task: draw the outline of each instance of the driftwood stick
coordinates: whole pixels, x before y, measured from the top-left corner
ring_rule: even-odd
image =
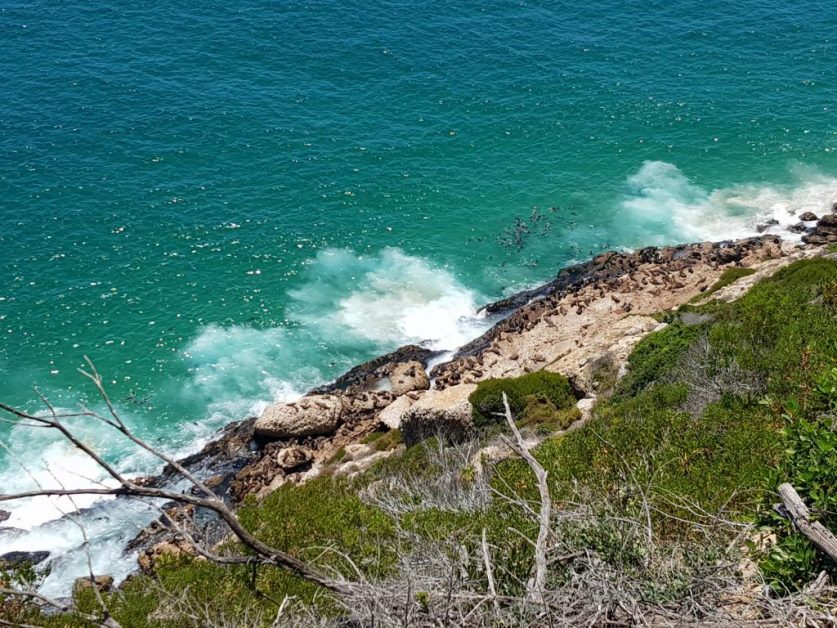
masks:
[[[481,544],[489,591],[494,607],[495,613],[499,613],[500,609],[493,572],[489,547],[487,541],[486,527],[482,528]]]
[[[551,499],[547,482],[547,472],[543,467],[528,450],[514,421],[507,397],[504,391],[503,398],[506,420],[516,440],[515,450],[525,460],[536,476],[540,496],[539,531],[535,547],[535,574],[533,579],[527,587],[530,599],[543,604],[547,572],[546,545],[550,531],[551,509]]]
[[[777,488],[787,514],[798,531],[806,537],[833,560],[837,563],[837,537],[821,523],[817,521],[811,521],[811,512],[792,485],[788,483],[783,483]]]

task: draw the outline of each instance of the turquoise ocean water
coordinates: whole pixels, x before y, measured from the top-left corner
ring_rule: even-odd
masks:
[[[0,4],[0,400],[35,410],[38,389],[60,407],[98,406],[76,369],[88,354],[104,374],[119,409],[139,434],[172,452],[190,452],[223,424],[258,411],[265,402],[291,397],[382,351],[418,340],[451,349],[486,326],[474,313],[483,302],[549,278],[561,266],[610,248],[749,235],[760,221],[794,222],[792,212],[824,210],[837,200],[837,10],[828,2],[785,3],[774,0],[574,3],[349,1],[220,3],[142,1],[118,6],[36,1]],[[87,485],[102,479],[97,469],[50,435],[0,425],[0,434],[13,452],[0,451],[0,481],[5,491],[33,484],[20,463],[44,484]],[[7,524],[31,532],[0,537],[0,551],[47,548],[57,557],[45,590],[60,592],[83,565],[77,560],[79,534],[49,502],[17,506]],[[97,571],[124,574],[130,566],[120,547],[148,514],[98,502],[89,515]],[[80,423],[76,428],[128,473],[157,468],[99,426]]]

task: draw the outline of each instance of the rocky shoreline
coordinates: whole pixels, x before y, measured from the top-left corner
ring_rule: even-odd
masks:
[[[398,430],[407,446],[441,430],[456,434],[472,429],[469,396],[481,380],[516,376],[543,369],[566,375],[577,393],[580,423],[588,418],[596,397],[595,368],[604,361],[618,374],[635,344],[646,335],[665,326],[655,315],[701,298],[729,267],[751,268],[755,274],[713,294],[713,298],[734,299],[757,280],[796,260],[821,253],[821,244],[837,241],[837,214],[830,214],[809,227],[801,245],[772,234],[735,241],[646,248],[632,252],[608,252],[581,264],[561,270],[551,282],[485,306],[484,311],[498,321],[481,336],[460,348],[451,359],[428,369],[439,354],[417,345],[406,346],[357,366],[329,384],[315,388],[297,402],[270,405],[262,415],[228,425],[199,452],[181,461],[191,473],[198,474],[233,507],[250,494],[260,499],[286,483],[298,484],[324,473],[349,476],[363,472],[379,460],[403,450],[404,445],[382,448],[369,440],[374,433]],[[192,550],[159,520],[141,532],[125,551],[138,553],[139,567],[150,572],[159,554]],[[174,519],[193,514],[207,542],[222,540],[224,530],[199,513],[179,513],[183,506],[172,506]],[[159,475],[144,480],[151,486],[172,486],[177,475],[168,467]]]

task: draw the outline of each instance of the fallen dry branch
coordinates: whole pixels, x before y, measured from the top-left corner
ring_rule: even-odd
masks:
[[[516,440],[513,447],[526,462],[535,474],[538,485],[540,499],[539,524],[539,531],[535,547],[534,557],[535,565],[535,575],[529,587],[529,596],[534,600],[543,602],[547,572],[546,545],[550,533],[551,511],[551,498],[547,482],[547,472],[543,467],[528,450],[514,421],[505,391],[503,399],[506,420]]]
[[[783,503],[785,511],[797,530],[807,538],[834,561],[837,562],[837,537],[818,521],[812,521],[810,510],[790,483],[783,483],[777,488]]]
[[[83,375],[92,381],[108,410],[107,416],[89,410],[73,413],[58,413],[48,401],[42,397],[49,411],[47,415],[34,415],[1,403],[0,409],[13,417],[23,425],[56,430],[67,440],[93,460],[119,484],[114,487],[71,489],[43,489],[0,495],[0,502],[11,501],[40,496],[64,496],[93,495],[161,499],[192,505],[212,511],[224,522],[243,545],[252,551],[253,555],[230,557],[218,557],[210,553],[208,549],[199,553],[217,562],[231,564],[263,564],[285,569],[298,576],[335,592],[347,592],[350,585],[328,577],[313,566],[262,542],[242,526],[234,512],[198,478],[191,473],[176,460],[137,437],[119,417],[104,388],[103,380],[89,360],[90,372],[79,369]],[[197,494],[143,486],[124,476],[69,430],[63,420],[81,417],[100,421],[121,433],[138,446],[149,452],[172,468],[193,486]]]

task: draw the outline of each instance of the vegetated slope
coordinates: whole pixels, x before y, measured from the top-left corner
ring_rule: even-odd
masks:
[[[669,326],[643,339],[633,351],[622,379],[602,375],[599,401],[588,423],[545,440],[532,452],[547,471],[553,506],[548,545],[548,580],[542,603],[533,604],[527,591],[538,528],[538,493],[534,473],[521,459],[507,457],[497,437],[506,430],[502,423],[491,423],[500,389],[507,388],[524,430],[536,433],[562,428],[572,391],[557,374],[482,382],[473,396],[479,427],[470,439],[452,443],[433,438],[381,462],[355,481],[322,476],[301,486],[285,485],[260,502],[250,500],[239,513],[245,525],[274,546],[326,566],[350,580],[364,583],[355,597],[337,599],[283,571],[246,565],[220,566],[189,556],[171,556],[157,566],[155,576],[140,575],[106,600],[116,619],[127,626],[258,625],[352,620],[381,623],[498,625],[552,621],[557,624],[690,620],[722,623],[763,617],[792,622],[802,611],[816,618],[817,600],[794,595],[823,569],[836,576],[837,569],[771,509],[779,482],[790,481],[827,528],[837,529],[837,418],[837,263],[820,256],[789,265],[732,303],[711,302],[660,314]],[[34,617],[6,602],[5,613],[20,622]],[[97,611],[89,591],[78,598],[80,610]],[[71,617],[36,618],[49,625],[66,625]],[[773,533],[772,542],[759,542],[759,528]],[[773,588],[770,597],[757,585],[763,577]]]

